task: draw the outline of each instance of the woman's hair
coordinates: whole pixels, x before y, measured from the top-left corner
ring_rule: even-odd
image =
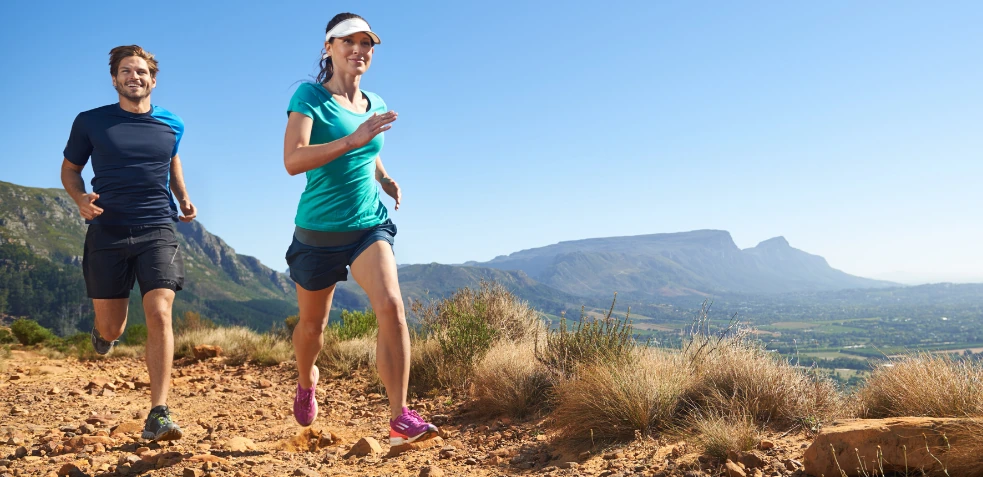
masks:
[[[324,83],[330,80],[333,74],[333,68],[332,59],[324,54],[323,53],[320,62],[320,71],[316,78],[316,83]],[[364,18],[354,13],[341,13],[334,16],[328,23],[325,30],[325,34],[337,25],[343,21],[355,18],[364,20]]]

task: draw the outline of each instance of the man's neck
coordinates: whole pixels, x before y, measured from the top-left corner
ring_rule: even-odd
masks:
[[[121,109],[136,114],[144,114],[150,111],[152,108],[150,96],[146,96],[138,101],[133,101],[120,95],[119,102]]]

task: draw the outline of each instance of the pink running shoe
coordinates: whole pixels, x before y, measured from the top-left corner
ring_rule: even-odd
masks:
[[[316,398],[316,388],[319,377],[319,370],[315,365],[313,368],[313,383],[311,389],[305,389],[298,383],[294,404],[294,414],[295,418],[300,425],[306,427],[311,425],[317,417],[318,409]]]
[[[426,440],[437,436],[439,432],[438,428],[434,425],[424,421],[419,414],[403,406],[401,415],[396,419],[390,421],[390,446],[396,446]]]

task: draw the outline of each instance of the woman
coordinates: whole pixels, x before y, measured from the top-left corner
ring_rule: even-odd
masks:
[[[379,153],[383,145],[383,134],[397,118],[378,95],[360,90],[360,79],[370,66],[374,48],[381,41],[361,16],[343,12],[328,22],[320,72],[315,83],[302,83],[290,101],[284,144],[284,166],[291,175],[306,173],[307,183],[296,212],[294,237],[286,255],[291,278],[296,282],[300,319],[292,335],[300,378],[294,404],[294,416],[303,427],[312,424],[317,414],[315,391],[320,372],[314,363],[323,345],[323,331],[326,326],[336,283],[347,280],[349,266],[356,282],[365,290],[378,320],[377,364],[390,401],[390,445],[400,445],[437,436],[437,428],[406,407],[410,360],[410,343],[392,247],[396,230],[380,197],[377,181],[399,209],[401,189],[385,172]]]

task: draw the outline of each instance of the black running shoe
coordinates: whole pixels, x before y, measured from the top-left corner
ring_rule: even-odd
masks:
[[[167,441],[180,439],[183,435],[183,431],[180,428],[171,418],[169,409],[164,404],[153,408],[148,415],[144,429],[142,433],[142,438],[155,441]]]
[[[94,326],[91,332],[91,342],[94,349],[99,355],[107,355],[111,351],[113,347],[119,343],[119,340],[110,341],[104,340]]]

